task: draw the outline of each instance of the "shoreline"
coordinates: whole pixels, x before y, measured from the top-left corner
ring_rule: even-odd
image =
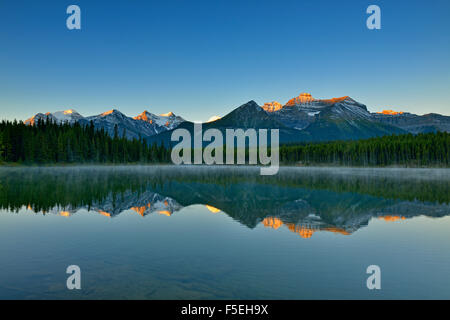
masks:
[[[176,167],[210,168],[260,168],[266,166],[260,165],[251,165],[247,164],[241,165],[219,165],[195,164],[185,165],[187,164],[178,165],[171,163],[55,163],[41,164],[33,163],[35,164],[17,163],[0,163],[0,168],[47,168],[56,167],[60,168],[69,167],[135,167],[139,166],[144,167],[153,167],[157,166],[172,167]],[[318,164],[305,165],[285,164],[280,164],[279,168],[333,168],[337,169],[341,168],[364,169],[450,169],[450,166],[423,166],[401,165],[379,166],[366,166],[344,165],[322,164],[318,163]]]

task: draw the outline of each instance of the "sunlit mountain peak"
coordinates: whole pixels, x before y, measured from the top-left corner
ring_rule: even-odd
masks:
[[[274,101],[273,102],[269,102],[264,104],[262,107],[265,111],[269,112],[273,112],[282,109],[283,107],[280,102]]]
[[[146,110],[145,111],[133,118],[133,119],[137,120],[141,120],[152,123],[153,122],[151,118],[151,113]]]
[[[348,99],[352,99],[348,96],[344,96],[342,97],[333,98],[329,99],[324,99],[316,100],[314,101],[319,101],[326,104],[332,104],[341,102]]]
[[[348,100],[350,102],[354,102],[349,96],[345,96],[336,98],[326,99],[315,99],[310,93],[302,92],[298,96],[291,99],[284,105],[276,101],[265,103],[262,107],[265,111],[270,112],[275,112],[282,109],[286,107],[305,106],[305,107],[312,106],[317,106],[317,104],[327,106],[325,105],[330,105]]]
[[[315,101],[315,100],[310,93],[300,93],[300,95],[289,100],[286,104],[286,106],[291,106],[308,103]]]
[[[160,116],[165,117],[169,117],[174,116],[174,113],[172,112],[167,112],[169,113],[161,114],[160,115]]]
[[[112,114],[119,111],[115,110],[117,109],[112,109],[107,111],[102,113],[101,116],[106,116]]]

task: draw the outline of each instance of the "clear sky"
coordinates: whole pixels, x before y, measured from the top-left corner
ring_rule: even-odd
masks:
[[[328,98],[348,95],[368,106],[369,110],[393,109],[421,114],[433,112],[450,115],[450,0],[424,1],[420,0],[352,1],[320,0],[270,1],[258,0],[122,1],[73,0],[43,1],[0,0],[0,119],[25,119],[39,112],[50,112],[72,108],[86,116],[100,113],[115,108],[132,117],[146,110],[158,114],[172,111],[190,120],[205,120],[214,115],[222,116],[243,103],[253,99],[260,104],[275,100],[283,103],[302,92],[308,92],[317,98]],[[66,26],[66,9],[71,3],[81,7],[81,30],[68,30]],[[368,30],[366,26],[366,9],[371,3],[381,7],[381,30]]]

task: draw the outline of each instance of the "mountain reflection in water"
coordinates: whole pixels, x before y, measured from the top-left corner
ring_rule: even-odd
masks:
[[[311,238],[315,232],[322,231],[350,235],[374,218],[390,221],[402,220],[422,215],[432,217],[442,217],[450,214],[450,175],[448,170],[394,169],[377,170],[371,169],[282,168],[277,176],[260,176],[258,168],[244,167],[193,167],[152,166],[148,167],[80,167],[58,168],[4,168],[0,170],[0,208],[15,212],[26,208],[34,213],[55,214],[68,217],[83,209],[112,218],[129,209],[144,217],[151,214],[172,216],[185,207],[197,204],[205,205],[211,213],[223,212],[248,228],[255,228],[259,223],[268,228],[277,229],[283,226],[305,238]]]

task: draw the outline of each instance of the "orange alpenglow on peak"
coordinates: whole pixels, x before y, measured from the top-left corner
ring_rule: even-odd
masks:
[[[148,118],[148,114],[149,114],[151,113],[146,110],[132,119],[136,120],[140,120],[145,121],[151,123],[153,123],[153,120]]]
[[[262,107],[265,111],[269,112],[273,112],[282,109],[283,106],[279,102],[275,101],[267,103],[265,103]]]
[[[384,110],[380,112],[377,112],[377,114],[393,115],[397,115],[405,113],[401,111],[399,112],[397,112],[392,110]]]
[[[71,114],[75,112],[73,109],[69,109],[67,110],[66,110],[62,113],[67,114]]]
[[[169,113],[161,114],[160,115],[160,116],[167,117],[175,116],[174,115],[174,113],[172,112],[167,112]]]
[[[330,105],[341,102],[349,98],[349,96],[345,96],[336,98],[326,99],[314,99],[310,93],[300,93],[300,95],[289,100],[284,106],[276,101],[266,103],[261,107],[267,112],[274,112],[284,108],[285,107],[290,107],[299,106],[312,103],[320,103]]]
[[[315,101],[311,94],[307,93],[301,93],[299,96],[291,99],[286,103],[286,106],[292,106],[300,104],[309,103]]]
[[[329,104],[332,104],[344,101],[346,99],[350,97],[348,96],[345,96],[341,97],[328,99],[324,99],[320,100],[321,102]]]
[[[115,109],[111,109],[111,110],[105,112],[100,115],[105,116],[111,114],[115,111]]]

